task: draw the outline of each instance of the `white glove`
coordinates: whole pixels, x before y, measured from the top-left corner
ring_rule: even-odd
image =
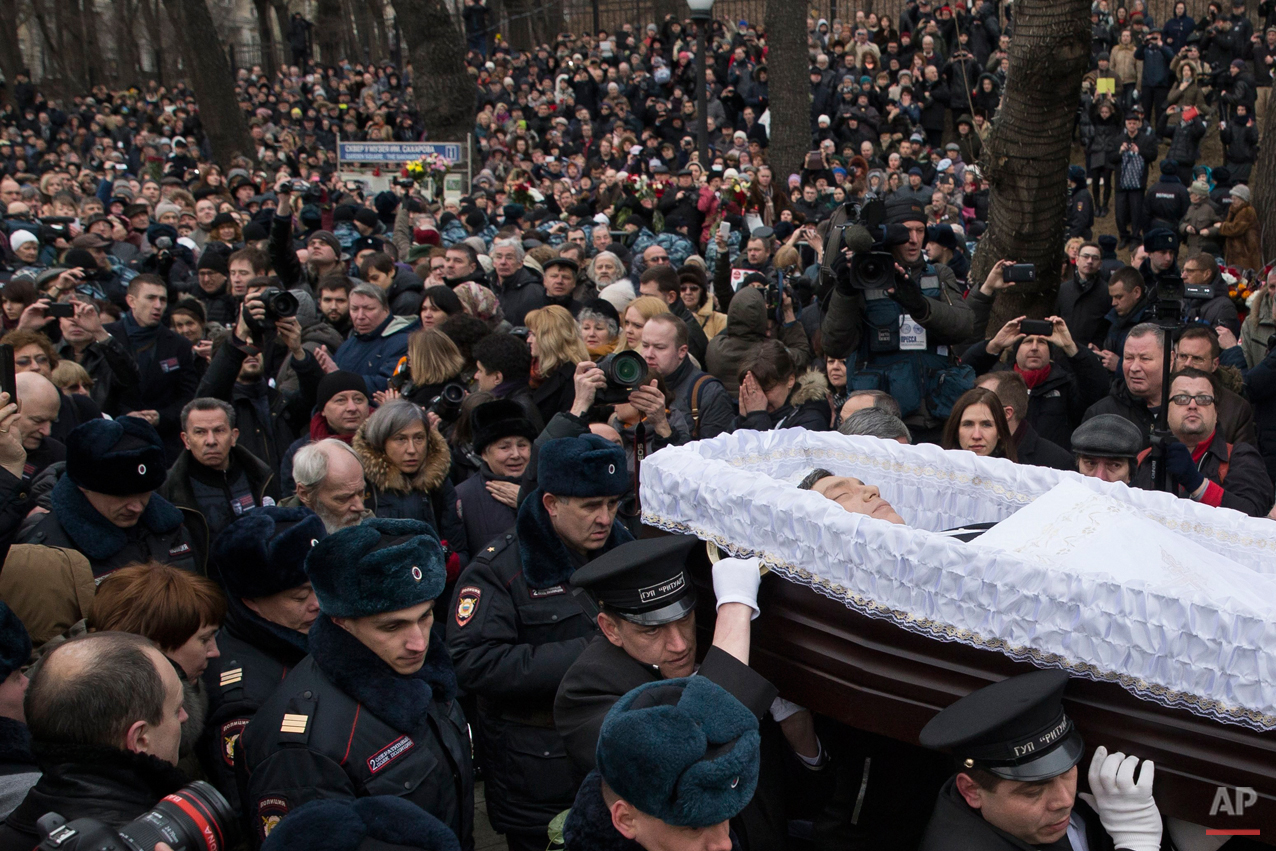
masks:
[[[713,585],[716,598],[716,608],[720,608],[724,603],[744,603],[754,610],[753,619],[761,613],[756,600],[761,577],[759,558],[742,559],[729,557],[720,559],[712,568]]]
[[[771,705],[769,711],[775,721],[779,723],[799,712],[804,711],[805,707],[777,696]]]
[[[1087,777],[1093,794],[1083,796],[1099,815],[1103,827],[1112,839],[1116,848],[1132,851],[1159,851],[1162,837],[1162,823],[1159,811],[1153,797],[1154,763],[1145,760],[1137,782],[1133,778],[1140,759],[1118,752],[1110,755],[1103,745],[1096,749]]]

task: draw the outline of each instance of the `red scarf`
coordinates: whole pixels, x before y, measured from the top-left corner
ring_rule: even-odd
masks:
[[[1051,373],[1052,365],[1048,363],[1045,367],[1034,370],[1023,370],[1016,364],[1013,370],[1022,377],[1028,389],[1031,390],[1046,380]]]
[[[314,443],[327,438],[334,438],[351,445],[354,434],[346,435],[342,435],[335,432],[331,429],[321,411],[313,416],[310,425],[310,438]]]
[[[1204,455],[1208,450],[1214,440],[1217,430],[1214,431],[1192,451],[1192,455],[1193,461],[1199,464]]]

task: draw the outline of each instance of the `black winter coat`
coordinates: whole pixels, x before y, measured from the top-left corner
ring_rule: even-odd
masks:
[[[115,418],[139,410],[155,410],[160,414],[157,430],[164,441],[167,461],[171,465],[183,448],[180,439],[180,413],[185,404],[194,398],[199,379],[190,342],[167,327],[159,327],[152,351],[147,358],[138,358],[139,352],[128,336],[125,320],[105,325],[105,330],[118,340],[130,353],[135,363],[140,365],[140,381],[135,387],[120,388],[114,407],[104,412]]]
[[[44,839],[35,822],[49,812],[57,812],[69,822],[81,818],[96,819],[113,828],[121,827],[152,808],[160,799],[184,786],[187,778],[173,765],[148,754],[134,753],[104,746],[64,745],[35,742],[33,752],[43,774],[22,803],[8,816],[0,830],[0,851],[30,851]]]
[[[236,380],[248,353],[232,340],[226,340],[213,358],[196,391],[197,397],[211,397],[230,402],[235,411],[239,437],[237,443],[257,458],[266,463],[279,482],[282,460],[292,442],[300,435],[307,433],[318,385],[324,374],[312,354],[308,352],[304,361],[291,360],[291,365],[298,378],[299,394],[287,397],[264,380],[257,387],[241,384]],[[263,417],[263,407],[268,415]]]
[[[1252,517],[1265,518],[1273,503],[1273,485],[1259,452],[1255,447],[1242,443],[1232,444],[1229,458],[1227,438],[1220,430],[1216,430],[1209,447],[1197,464],[1198,470],[1209,481],[1222,487],[1221,501],[1217,502],[1218,507],[1235,509]],[[1152,463],[1145,458],[1132,477],[1132,485],[1144,489],[1153,489]],[[1226,460],[1229,464],[1226,477],[1220,480],[1221,463]],[[1180,497],[1188,497],[1182,487],[1173,486],[1173,491]]]
[[[574,376],[576,364],[568,362],[559,365],[547,375],[543,376],[539,385],[531,389],[531,398],[540,414],[542,421],[548,423],[556,413],[569,411],[575,399]]]
[[[524,326],[525,315],[530,311],[544,306],[545,292],[540,277],[525,266],[519,268],[508,280],[495,282],[493,289],[498,298],[506,319],[513,327]]]
[[[222,528],[212,528],[197,500],[191,482],[191,466],[197,463],[188,449],[184,450],[170,470],[162,488],[157,492],[182,512],[184,525],[191,539],[196,561],[201,573],[207,573],[207,560],[213,540]],[[233,483],[232,476],[241,469],[245,475],[256,507],[262,507],[267,496],[276,501],[280,499],[277,475],[262,461],[237,444],[231,450],[235,465],[227,471],[226,491],[228,501],[232,495],[228,487]]]
[[[1273,349],[1266,357],[1249,370],[1244,379],[1245,391],[1253,405],[1258,428],[1257,434],[1258,446],[1269,474],[1276,482],[1276,349]]]
[[[518,485],[521,478],[498,476],[492,472],[485,462],[480,461],[480,467],[477,473],[456,486],[455,491],[461,506],[461,513],[467,540],[474,551],[478,551],[514,525],[517,514],[516,510],[500,502],[487,491],[486,483],[490,481],[501,481]]]
[[[1070,358],[1052,346],[1051,372],[1047,378],[1029,390],[1029,407],[1025,421],[1043,438],[1066,450],[1070,449],[1071,433],[1082,420],[1088,408],[1106,395],[1110,386],[1110,377],[1095,354],[1079,344],[1077,354]],[[988,353],[984,342],[970,346],[961,359],[980,374],[1013,369],[1013,359],[1009,365]]]
[[[582,778],[595,768],[595,751],[604,718],[613,705],[631,689],[661,679],[658,667],[642,664],[600,635],[595,638],[568,672],[559,689],[554,704],[554,721],[574,766]],[[731,821],[731,827],[740,839],[740,847],[754,851],[782,848],[786,845],[787,822],[783,818],[784,774],[772,771],[760,776],[758,790],[750,804]],[[778,692],[766,679],[721,649],[710,646],[696,673],[723,687],[760,719],[764,718]]]
[[[92,342],[76,357],[73,347],[64,339],[58,348],[59,359],[69,358],[81,363],[95,383],[89,395],[101,410],[115,410],[116,400],[121,392],[136,387],[140,379],[138,367],[129,350],[117,337],[111,336],[101,342]]]
[[[1073,339],[1080,348],[1086,348],[1090,344],[1101,345],[1106,335],[1108,327],[1106,316],[1112,307],[1107,285],[1109,276],[1100,271],[1092,280],[1082,279],[1074,269],[1072,276],[1061,283],[1056,302],[1056,314],[1063,318]]]
[[[51,496],[52,510],[21,535],[18,542],[79,550],[88,560],[95,576],[99,579],[129,564],[153,560],[196,572],[200,571],[191,539],[184,526],[182,512],[158,494],[153,494],[138,523],[129,529],[116,527],[100,515],[65,474],[53,489]]]
[[[227,798],[235,812],[242,811],[234,767],[235,749],[243,730],[288,674],[306,656],[307,636],[266,621],[252,612],[239,599],[229,598],[227,615],[217,636],[220,658],[211,660],[203,676],[205,692],[210,697],[204,736],[199,745],[204,767],[210,780]]]
[[[993,826],[976,810],[969,807],[955,787],[955,779],[950,778],[941,790],[919,851],[1035,851],[1046,846],[1030,845]],[[1079,797],[1073,810],[1084,819],[1089,851],[1113,851],[1113,841],[1102,828],[1099,816]]]
[[[1139,428],[1144,438],[1144,447],[1149,446],[1151,429],[1155,418],[1155,411],[1147,406],[1143,399],[1132,396],[1119,373],[1114,379],[1108,395],[1092,405],[1085,413],[1082,419],[1083,422],[1101,414],[1116,414],[1130,421]]]
[[[486,772],[488,813],[495,830],[541,833],[558,813],[570,807],[579,781],[552,720],[553,699],[565,674],[598,631],[594,622],[567,589],[571,574],[589,560],[570,551],[553,529],[537,489],[522,502],[514,528],[481,549],[458,581],[453,615],[447,618],[448,644],[461,688],[478,698],[476,748]],[[613,523],[611,535],[597,556],[633,538],[619,523]]]
[[[1144,211],[1145,229],[1164,228],[1177,232],[1179,222],[1190,206],[1189,193],[1176,175],[1162,175],[1160,180],[1149,189],[1146,196]]]
[[[1087,156],[1086,161],[1087,170],[1113,167],[1113,160],[1119,161],[1122,130],[1122,119],[1115,109],[1106,119],[1101,117],[1097,108],[1091,108],[1091,123],[1092,135],[1086,147]]]
[[[1061,470],[1076,470],[1072,454],[1052,442],[1041,437],[1029,422],[1022,422],[1014,435],[1017,461],[1021,464],[1039,466]]]
[[[349,633],[321,614],[309,632],[310,654],[294,668],[243,731],[234,752],[244,795],[247,821],[258,845],[285,814],[314,799],[393,795],[410,801],[444,822],[459,837],[462,849],[473,849],[473,777],[465,715],[455,697],[456,681],[439,635],[432,635],[421,671],[408,677],[397,673]],[[306,722],[289,724],[285,719],[305,716]]]

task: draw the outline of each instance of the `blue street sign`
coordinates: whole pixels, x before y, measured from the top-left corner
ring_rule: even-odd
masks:
[[[370,142],[338,141],[338,157],[342,161],[373,163],[391,163],[400,164],[414,161],[425,155],[432,153],[438,154],[457,164],[462,158],[462,145],[458,143],[436,142]]]

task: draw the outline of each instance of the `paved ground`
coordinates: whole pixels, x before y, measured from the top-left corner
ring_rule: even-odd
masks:
[[[475,784],[475,804],[474,831],[475,847],[476,851],[504,851],[506,845],[502,836],[494,831],[489,822],[485,802],[485,786],[482,782]]]

